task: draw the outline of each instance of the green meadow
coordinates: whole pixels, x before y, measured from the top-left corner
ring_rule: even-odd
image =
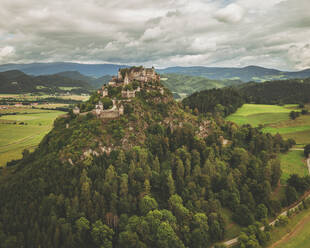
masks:
[[[305,164],[305,158],[302,150],[292,150],[288,152],[288,153],[280,155],[281,163],[282,174],[281,179],[281,183],[285,183],[291,174],[297,174],[301,176],[307,175],[308,174],[308,170]]]
[[[33,151],[39,143],[46,134],[51,130],[54,120],[60,115],[64,114],[64,112],[59,111],[36,109],[14,109],[14,112],[18,113],[15,115],[4,115],[0,117],[0,166],[4,166],[7,162],[14,159],[18,159],[22,157],[22,150],[27,149]],[[0,113],[4,114],[2,110]]]
[[[263,128],[263,132],[274,134],[278,133],[282,135],[282,137],[286,139],[291,138],[297,142],[296,147],[303,148],[306,144],[310,143],[310,115],[302,115],[294,120],[290,120],[289,114],[292,110],[299,111],[298,106],[293,104],[281,106],[275,105],[249,104],[245,104],[233,114],[227,117],[226,119],[239,125],[250,124],[255,127],[262,126]],[[281,182],[284,184],[291,174],[295,173],[301,176],[308,174],[302,151],[291,150],[288,153],[280,155],[282,172]],[[309,109],[309,105],[305,107]]]
[[[250,104],[245,104],[240,108],[233,114],[225,118],[230,121],[234,122],[239,125],[250,124],[253,126],[257,126],[262,125],[279,122],[289,120],[289,113],[295,105],[288,105],[282,106],[272,105]]]

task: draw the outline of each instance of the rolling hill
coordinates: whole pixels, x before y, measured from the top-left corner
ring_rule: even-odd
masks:
[[[106,75],[112,75],[117,74],[119,68],[129,67],[124,65],[110,64],[81,64],[77,63],[59,62],[53,63],[41,63],[19,64],[10,64],[0,65],[0,71],[19,70],[25,73],[33,75],[44,75],[55,74],[66,71],[77,71],[87,76],[96,77],[100,77]]]
[[[228,86],[236,85],[242,83],[240,80],[220,80],[210,79],[202,77],[185,75],[179,74],[163,74],[162,73],[161,78],[162,83],[174,93],[175,98],[183,97],[187,95],[193,94],[195,92],[208,89],[216,88],[220,88]]]
[[[61,75],[51,75],[31,76],[24,73],[18,70],[9,70],[11,71],[0,72],[0,93],[28,93],[41,92],[50,93],[70,91],[77,93],[87,93],[94,88],[87,82],[76,79],[72,79]]]

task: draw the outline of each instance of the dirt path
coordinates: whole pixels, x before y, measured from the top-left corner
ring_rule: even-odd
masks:
[[[287,242],[292,238],[296,236],[310,220],[310,216],[309,215],[304,218],[295,226],[293,230],[285,235],[279,240],[270,246],[268,247],[271,248],[281,247],[280,245]]]
[[[304,151],[304,148],[292,148],[289,150],[294,151]]]

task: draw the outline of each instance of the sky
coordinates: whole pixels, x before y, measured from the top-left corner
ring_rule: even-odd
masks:
[[[242,67],[250,65],[256,65],[290,71],[299,70],[310,68],[310,0],[164,0],[6,0],[0,0],[0,64],[13,63],[49,62],[67,61],[85,63],[115,63],[133,65],[142,65],[159,67],[178,66],[193,66]]]

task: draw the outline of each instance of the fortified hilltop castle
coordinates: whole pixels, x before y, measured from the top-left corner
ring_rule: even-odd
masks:
[[[164,92],[164,88],[152,84],[160,82],[160,77],[155,71],[154,67],[150,68],[145,68],[141,66],[137,67],[125,68],[119,69],[117,77],[112,77],[112,79],[108,84],[103,86],[98,92],[102,97],[109,97],[109,87],[117,87],[117,88],[121,87],[121,98],[112,100],[113,104],[113,108],[105,110],[103,105],[101,101],[99,101],[94,110],[90,111],[98,117],[103,119],[112,118],[116,118],[124,114],[124,107],[122,102],[126,101],[130,101],[130,98],[134,98],[137,92],[144,90],[149,93],[152,90],[158,90],[163,96]],[[77,115],[80,114],[79,108],[75,107],[73,113]]]

